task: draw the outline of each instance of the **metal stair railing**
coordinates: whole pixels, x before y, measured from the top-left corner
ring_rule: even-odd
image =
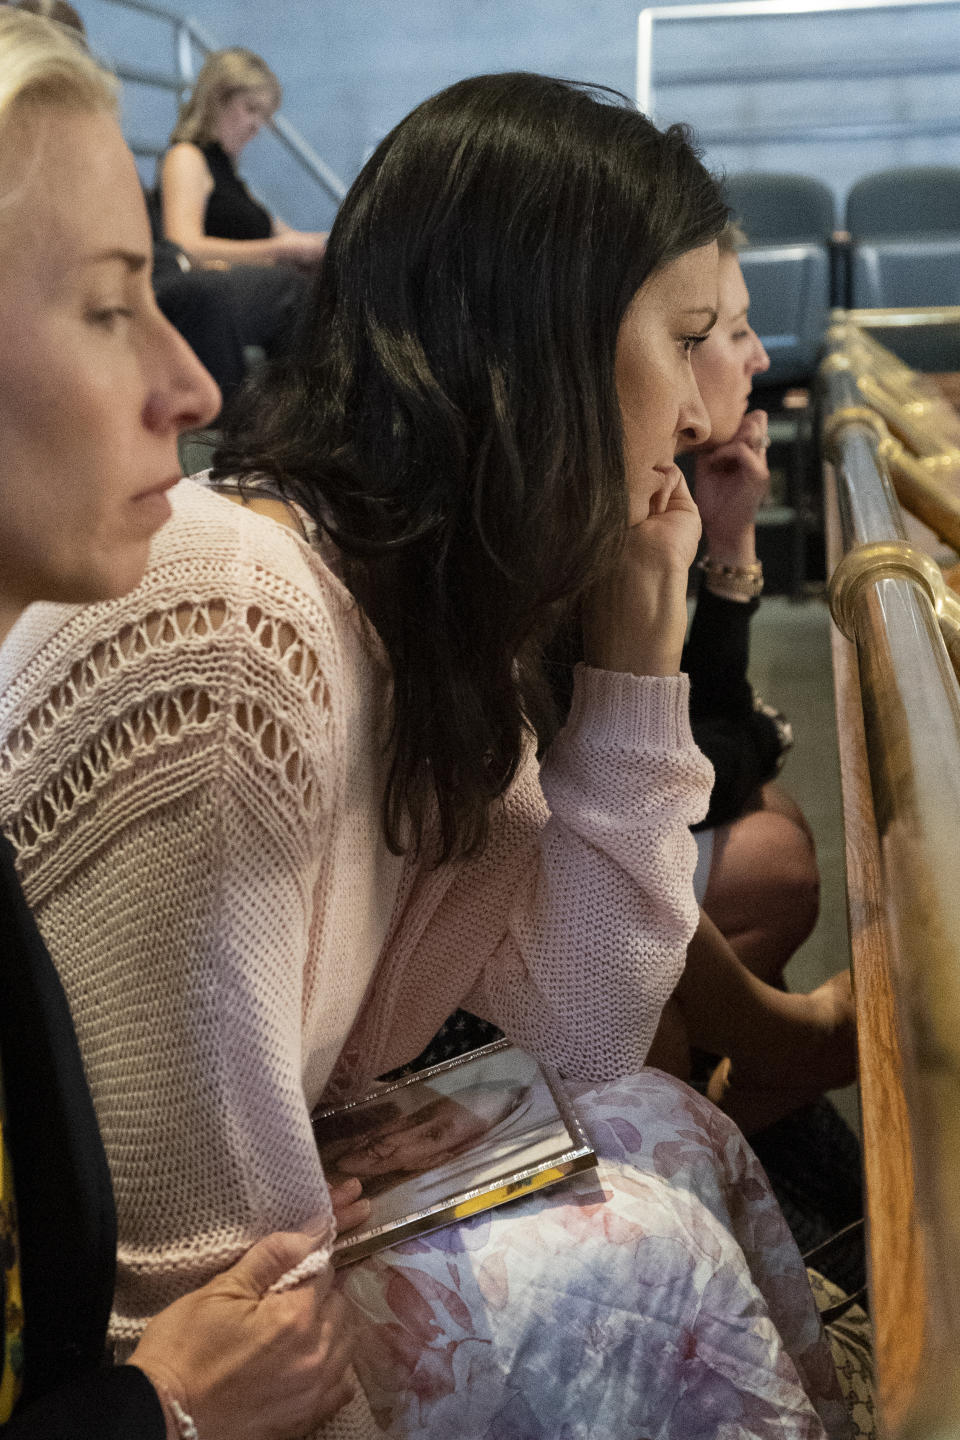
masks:
[[[110,58],[110,67],[120,79],[175,93],[180,100],[196,78],[195,50],[204,56],[222,47],[195,20],[149,0],[105,0],[111,5],[148,15],[171,26],[175,69],[169,71],[157,70]],[[295,159],[304,171],[336,201],[341,201],[348,186],[322,158],[293,124],[278,111],[266,126]],[[157,158],[166,146],[143,137],[127,137],[130,148],[138,155]]]

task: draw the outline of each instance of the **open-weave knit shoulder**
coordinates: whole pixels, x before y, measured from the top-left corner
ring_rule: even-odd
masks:
[[[316,822],[323,802],[323,770],[328,761],[331,696],[326,670],[334,637],[325,632],[323,612],[308,611],[294,587],[252,560],[237,583],[214,585],[211,576],[191,577],[196,599],[177,599],[170,576],[171,604],[157,607],[157,584],[150,586],[148,606],[138,610],[136,599],[82,609],[40,649],[15,688],[34,701],[28,707],[7,696],[5,736],[0,751],[0,785],[6,798],[3,818],[24,874],[40,866],[96,811],[97,840],[105,844],[126,817],[107,804],[110,792],[126,788],[127,772],[139,770],[152,779],[137,795],[141,806],[175,803],[185,758],[216,750],[242,772],[247,801],[269,813],[274,806]],[[220,784],[234,779],[221,767]],[[63,607],[36,607],[62,613]]]

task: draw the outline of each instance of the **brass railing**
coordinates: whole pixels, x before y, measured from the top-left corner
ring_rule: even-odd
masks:
[[[855,644],[881,879],[878,891],[898,1033],[915,1184],[905,1224],[918,1229],[901,1235],[903,1249],[918,1242],[923,1255],[923,1296],[913,1297],[921,1334],[913,1333],[917,1362],[892,1390],[879,1375],[888,1435],[906,1440],[956,1440],[960,1435],[960,694],[951,654],[960,662],[960,607],[931,557],[908,542],[891,477],[933,497],[960,540],[960,507],[943,478],[960,472],[956,418],[909,378],[909,372],[854,326],[834,324],[822,370],[825,454],[835,471],[842,555],[830,582],[830,604],[838,628]],[[889,1138],[865,1110],[864,1144],[884,1145]],[[880,1335],[896,1330],[882,1308],[897,1291],[893,1285],[873,1314]],[[872,1251],[872,1268],[897,1261]],[[862,1049],[867,1044],[858,996]],[[878,1365],[890,1360],[881,1344]]]

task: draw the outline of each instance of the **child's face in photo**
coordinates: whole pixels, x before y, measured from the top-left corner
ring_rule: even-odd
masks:
[[[489,1126],[465,1106],[449,1097],[440,1097],[415,1112],[383,1122],[355,1139],[350,1149],[340,1155],[336,1163],[339,1173],[361,1179],[384,1175],[398,1171],[416,1173],[440,1162],[483,1135]]]

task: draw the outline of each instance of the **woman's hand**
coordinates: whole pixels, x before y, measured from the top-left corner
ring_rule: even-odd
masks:
[[[273,237],[274,259],[279,263],[291,264],[303,269],[314,269],[321,260],[326,249],[327,233],[301,231],[285,229]]]
[[[686,591],[688,571],[695,557],[701,530],[700,517],[679,467],[673,467],[664,486],[653,497],[647,517],[629,526],[621,558],[609,577],[591,594],[584,608],[585,659],[589,665],[641,675],[668,675],[678,673],[686,625]]]
[[[678,567],[688,571],[696,555],[701,533],[701,517],[680,467],[673,465],[665,485],[652,496],[648,514],[644,519],[631,523],[628,533],[628,543],[639,561],[654,569]]]
[[[192,1417],[203,1440],[297,1440],[333,1416],[354,1396],[355,1384],[348,1373],[355,1343],[348,1308],[340,1295],[332,1291],[331,1268],[287,1291],[271,1292],[271,1286],[315,1249],[317,1240],[309,1235],[276,1233],[258,1242],[238,1263],[200,1289],[173,1303],[151,1321],[131,1358],[157,1388],[168,1415],[168,1440],[175,1440],[179,1433],[165,1397],[171,1397]]]
[[[728,442],[712,450],[708,448],[698,452],[695,463],[695,488],[696,502],[702,519],[708,553],[713,560],[723,564],[746,565],[755,562],[755,512],[768,494],[770,477],[766,456],[768,415],[762,410],[754,410],[745,415],[736,435]]]

